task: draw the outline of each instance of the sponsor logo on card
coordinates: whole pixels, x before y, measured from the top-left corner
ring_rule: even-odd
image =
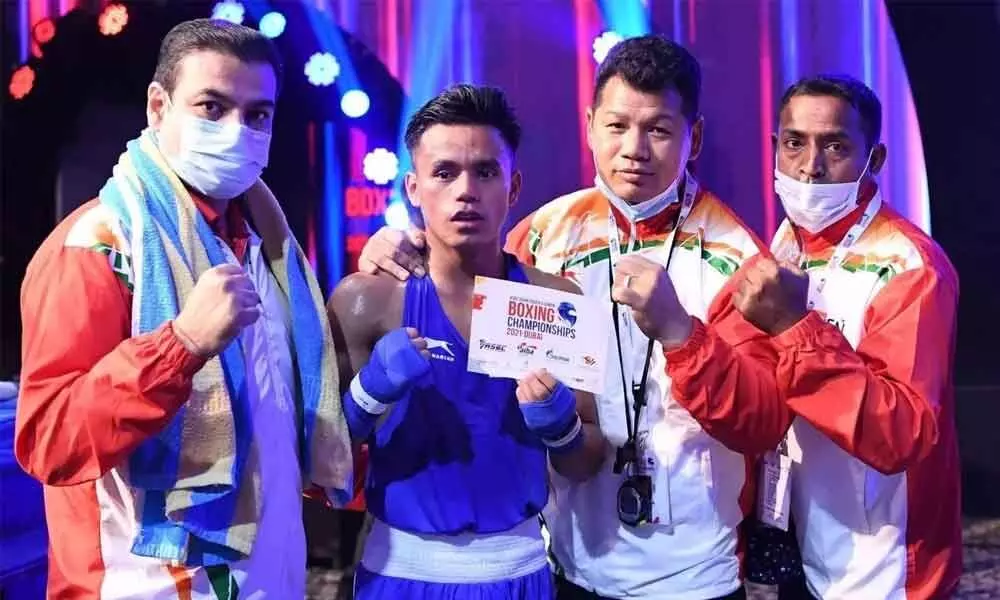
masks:
[[[507,347],[506,345],[488,341],[480,338],[479,343],[480,350],[484,350],[496,352],[506,352]]]
[[[559,362],[568,363],[570,362],[570,358],[566,356],[559,354],[551,349],[547,351],[545,355],[548,359]]]

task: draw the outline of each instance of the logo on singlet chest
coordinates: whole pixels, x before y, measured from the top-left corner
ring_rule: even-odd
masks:
[[[427,343],[427,348],[430,353],[430,358],[451,362],[455,362],[456,358],[450,342],[425,336]]]

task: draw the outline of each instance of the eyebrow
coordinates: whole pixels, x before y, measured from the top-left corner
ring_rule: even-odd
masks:
[[[495,158],[489,158],[487,159],[479,159],[472,162],[472,167],[500,167],[500,161]],[[462,163],[453,159],[437,159],[432,164],[432,168],[449,167],[461,167]]]
[[[644,121],[651,122],[655,122],[665,120],[673,122],[675,118],[674,114],[667,112],[661,112]],[[629,115],[612,110],[607,110],[606,114],[611,117],[621,119],[627,119],[631,117]]]
[[[456,167],[460,164],[457,161],[449,159],[437,159],[432,162],[432,168],[451,167]]]
[[[473,162],[473,166],[477,167],[489,167],[500,168],[500,161],[495,158],[489,158],[487,159],[480,159]]]
[[[838,139],[849,140],[851,137],[847,131],[843,129],[837,129],[835,130],[820,133],[816,137],[828,139]],[[792,128],[786,128],[781,130],[781,135],[786,136],[803,138],[811,136],[809,134]]]
[[[236,105],[236,101],[227,95],[213,88],[207,88],[200,91],[195,97],[208,96],[217,101],[227,104]],[[274,101],[267,99],[261,99],[251,102],[251,105],[258,108],[272,108],[276,105]]]

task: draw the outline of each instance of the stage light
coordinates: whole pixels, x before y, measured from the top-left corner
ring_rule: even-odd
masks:
[[[119,4],[111,4],[105,7],[98,19],[99,30],[103,35],[112,36],[121,33],[128,21],[128,12],[126,6]]]
[[[397,200],[392,202],[387,206],[384,215],[386,225],[394,229],[403,230],[408,229],[410,225],[410,221],[407,207],[404,201]]]
[[[593,59],[599,64],[603,61],[612,47],[613,47],[624,39],[621,35],[613,31],[608,31],[603,33],[593,41]]]
[[[259,29],[262,34],[269,38],[276,38],[282,34],[286,26],[286,19],[280,12],[269,12],[262,17],[259,22]]]
[[[341,107],[344,114],[349,117],[354,118],[360,117],[367,113],[370,106],[370,100],[367,94],[360,90],[354,89],[346,92],[341,99]]]
[[[56,32],[56,27],[54,22],[52,19],[46,18],[36,23],[32,31],[35,42],[40,45],[43,45],[52,40]]]
[[[305,73],[310,83],[317,86],[327,86],[332,84],[339,74],[341,68],[335,57],[329,53],[325,52],[323,53],[316,53],[311,56],[305,66]]]
[[[224,0],[215,4],[212,13],[212,18],[215,19],[228,21],[237,24],[242,24],[245,16],[245,9],[242,3],[232,0]]]
[[[35,74],[32,68],[27,65],[23,65],[13,72],[9,85],[9,92],[12,97],[17,100],[23,99],[32,89],[35,78]]]
[[[366,155],[363,161],[363,172],[365,177],[369,180],[379,185],[384,185],[395,179],[398,173],[399,167],[399,161],[395,154],[384,148],[377,148]]]

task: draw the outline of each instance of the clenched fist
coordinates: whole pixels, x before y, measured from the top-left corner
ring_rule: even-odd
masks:
[[[615,267],[613,288],[611,294],[613,300],[630,307],[636,323],[648,338],[660,341],[664,348],[668,349],[681,345],[690,335],[692,324],[691,318],[681,304],[667,272],[661,265],[637,255],[630,255],[622,258]]]
[[[763,331],[771,335],[777,335],[791,327],[804,317],[808,311],[807,305],[809,282],[808,275],[796,267],[787,263],[780,265],[772,259],[763,259],[750,266],[734,297],[734,304],[747,320]]]
[[[417,329],[401,327],[388,332],[375,344],[368,362],[358,373],[357,380],[363,390],[383,406],[397,401],[431,369],[426,339],[421,336]]]
[[[250,279],[243,269],[235,265],[223,264],[212,268],[204,272],[197,281],[180,313],[173,321],[174,332],[191,352],[203,357],[210,357],[219,354],[243,328],[254,323],[262,314],[261,300]]]

